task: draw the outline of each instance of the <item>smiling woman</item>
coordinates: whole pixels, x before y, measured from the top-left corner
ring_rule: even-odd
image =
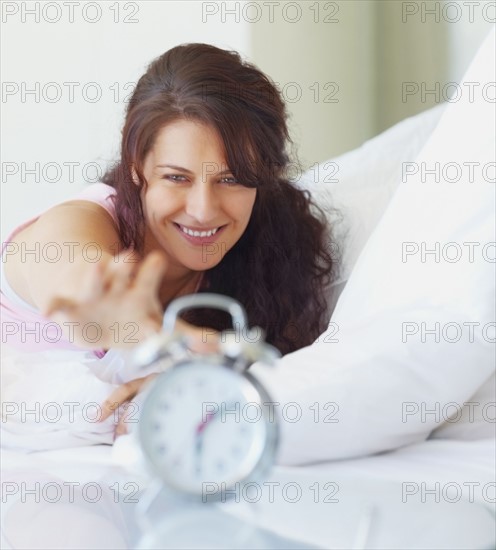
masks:
[[[162,311],[176,296],[209,290],[235,298],[246,308],[249,324],[264,328],[267,340],[285,354],[312,343],[327,326],[326,303],[323,291],[331,276],[332,260],[327,249],[328,233],[322,214],[305,192],[298,189],[285,177],[289,164],[286,108],[275,86],[262,72],[235,53],[204,44],[189,44],[173,48],[152,62],[138,83],[128,105],[123,131],[119,162],[97,183],[72,200],[57,206],[19,228],[11,235],[6,246],[2,308],[6,322],[61,328],[66,339],[56,341],[57,347],[89,349],[100,355],[110,348],[133,346],[161,329]],[[198,335],[198,327],[227,328],[230,321],[218,313],[199,309],[184,314],[183,331]],[[62,253],[55,263],[49,257],[31,258],[12,251],[59,243]],[[56,347],[48,338],[31,346],[31,351]],[[133,338],[122,339],[122,327],[134,327]],[[26,350],[26,343],[18,338],[16,342]],[[88,251],[92,246],[96,254],[89,256]]]
[[[289,169],[287,114],[281,95],[270,79],[253,65],[243,61],[237,53],[204,44],[189,44],[173,48],[152,62],[138,83],[129,103],[122,135],[120,163],[104,176],[104,182],[116,189],[116,208],[122,245],[145,253],[160,249],[167,254],[170,269],[164,279],[162,298],[173,297],[167,277],[190,280],[191,288],[201,279],[200,290],[225,294],[237,299],[246,307],[249,323],[264,328],[268,340],[284,354],[312,343],[328,325],[324,289],[331,278],[333,263],[329,251],[329,230],[320,211],[306,193],[290,183],[286,174]],[[195,310],[184,315],[192,324],[220,329],[228,327],[229,319],[218,312]],[[210,235],[201,232],[217,231]]]

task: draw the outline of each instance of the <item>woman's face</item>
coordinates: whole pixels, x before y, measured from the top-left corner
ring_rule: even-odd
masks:
[[[256,197],[256,189],[244,187],[236,181],[226,162],[222,140],[215,129],[200,123],[186,120],[179,120],[165,126],[158,134],[153,147],[145,159],[144,175],[148,185],[141,195],[146,222],[145,251],[159,248],[167,254],[170,266],[179,271],[186,270],[202,271],[212,268],[222,260],[224,254],[232,248],[242,235],[248,224]]]

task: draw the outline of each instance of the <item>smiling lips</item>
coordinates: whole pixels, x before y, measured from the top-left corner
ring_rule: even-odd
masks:
[[[213,242],[216,238],[219,233],[223,231],[226,226],[221,226],[206,230],[200,230],[191,228],[175,223],[174,224],[185,238],[190,242],[194,244],[202,244],[208,242]]]

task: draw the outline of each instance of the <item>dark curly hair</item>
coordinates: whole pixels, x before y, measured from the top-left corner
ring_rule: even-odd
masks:
[[[247,187],[256,187],[257,193],[250,221],[243,235],[216,266],[204,272],[201,291],[215,292],[233,297],[245,307],[250,325],[256,325],[265,330],[266,340],[285,354],[310,344],[326,329],[328,321],[325,289],[331,279],[333,261],[328,247],[329,233],[323,212],[312,202],[309,192],[296,187],[286,176],[290,162],[286,147],[291,144],[286,123],[287,111],[276,86],[255,66],[242,60],[238,53],[205,44],[195,43],[174,47],[153,61],[138,82],[128,105],[123,129],[120,161],[104,175],[103,181],[116,189],[116,209],[122,246],[143,250],[144,218],[140,196],[141,188],[147,184],[143,174],[144,161],[153,144],[159,130],[172,121],[183,119],[198,121],[215,128],[224,142],[227,163],[237,180]],[[183,318],[194,324],[222,330],[229,327],[229,318],[220,312],[197,309],[187,312]],[[133,173],[139,184],[133,184]]]

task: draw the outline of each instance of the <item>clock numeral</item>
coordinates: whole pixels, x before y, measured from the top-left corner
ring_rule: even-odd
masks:
[[[159,452],[161,454],[166,454],[168,451],[168,447],[164,444],[157,446],[157,452]]]

